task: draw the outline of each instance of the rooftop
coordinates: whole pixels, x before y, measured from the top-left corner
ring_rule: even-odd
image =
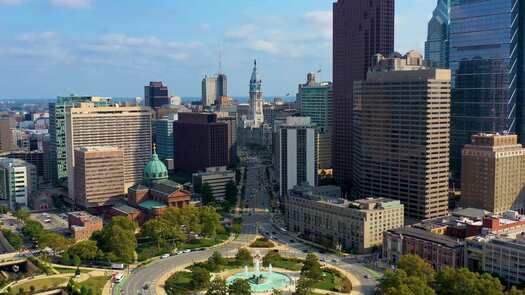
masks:
[[[118,204],[112,207],[114,209],[118,211],[126,214],[130,214],[138,212],[139,211],[135,208],[128,205],[121,203],[123,204]]]
[[[149,210],[154,209],[164,208],[168,207],[164,204],[160,202],[153,200],[148,200],[139,204],[139,206],[140,208]]]
[[[392,233],[400,235],[407,236],[432,242],[440,244],[447,247],[451,247],[451,248],[460,246],[462,243],[455,239],[451,238],[447,236],[436,234],[424,230],[411,227],[404,227],[387,231]]]

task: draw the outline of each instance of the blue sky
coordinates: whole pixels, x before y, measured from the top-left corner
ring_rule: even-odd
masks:
[[[257,58],[263,80],[263,90],[267,96],[283,95],[296,92],[298,84],[305,80],[307,72],[322,69],[322,79],[331,79],[331,14],[332,0],[64,0],[0,0],[0,98],[25,98],[54,97],[73,93],[78,94],[112,96],[143,96],[143,85],[152,80],[162,80],[168,85],[171,95],[199,97],[202,76],[217,72],[219,52],[222,52],[223,70],[229,77],[230,95],[246,96],[253,58]],[[422,50],[428,21],[435,4],[434,0],[396,0],[396,49],[402,53],[410,49]]]

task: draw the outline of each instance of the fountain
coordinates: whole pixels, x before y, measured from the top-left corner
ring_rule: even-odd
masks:
[[[276,290],[281,290],[286,288],[292,285],[292,279],[288,276],[284,274],[278,272],[274,272],[272,265],[269,264],[268,271],[263,271],[261,267],[262,261],[260,255],[256,254],[254,258],[254,271],[250,272],[247,265],[244,268],[244,272],[240,272],[230,277],[226,280],[227,284],[229,285],[233,284],[236,280],[243,279],[247,281],[250,285],[252,293],[261,293],[270,292],[275,289]]]

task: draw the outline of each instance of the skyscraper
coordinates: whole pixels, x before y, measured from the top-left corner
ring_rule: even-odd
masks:
[[[316,138],[317,136],[315,126],[312,125],[309,117],[286,117],[286,123],[280,126],[277,132],[276,154],[278,178],[281,196],[285,196],[294,186],[307,183],[312,186],[317,186],[317,167]]]
[[[521,143],[525,142],[523,135],[525,124],[525,110],[522,99],[523,91],[525,86],[523,72],[524,65],[523,56],[524,14],[523,3],[513,0],[488,0],[484,1],[453,1],[451,8],[450,33],[449,41],[450,45],[450,67],[452,71],[452,90],[451,163],[454,181],[456,185],[460,185],[461,159],[461,151],[464,145],[470,143],[471,135],[479,133],[516,133]]]
[[[217,121],[217,114],[209,113],[180,113],[178,120],[173,123],[174,143],[175,152],[174,157],[175,168],[187,172],[193,173],[204,170],[209,167],[228,166],[228,123]]]
[[[227,90],[227,76],[222,73],[215,76],[205,76],[202,81],[202,105],[205,107],[209,107],[216,104],[220,101],[221,97],[227,96],[228,91]]]
[[[93,103],[82,103],[78,106],[68,109],[66,116],[66,126],[68,177],[68,190],[70,194],[70,199],[74,200],[75,185],[73,176],[75,164],[74,150],[78,148],[98,146],[109,146],[121,149],[124,155],[124,172],[125,190],[131,186],[143,180],[143,170],[150,158],[152,145],[152,115],[150,107],[121,107],[117,106],[107,107],[95,107]]]
[[[54,184],[64,184],[65,180],[68,177],[66,155],[66,140],[65,121],[66,111],[70,108],[81,102],[92,102],[97,106],[106,106],[111,104],[111,98],[107,98],[92,96],[70,96],[66,97],[58,97],[56,102],[49,104],[49,133],[50,137],[49,142],[49,169],[51,180]]]
[[[171,104],[171,98],[168,93],[168,87],[164,85],[161,81],[156,82],[150,82],[148,86],[145,86],[145,106],[148,106],[154,109],[157,109],[165,105]]]
[[[353,82],[366,79],[366,74],[373,55],[379,53],[386,56],[394,51],[394,0],[338,0],[333,6],[333,69],[334,113],[333,158],[335,178],[339,181],[349,184],[352,172],[352,134]]]
[[[173,159],[174,151],[173,123],[177,120],[178,114],[169,114],[172,115],[162,119],[157,119],[153,121],[153,126],[158,156],[161,160],[169,159]]]
[[[449,68],[449,40],[450,6],[450,0],[438,0],[437,4],[432,17],[428,24],[427,40],[425,44],[425,59],[431,62],[433,66],[441,68]]]
[[[523,213],[525,209],[525,150],[522,145],[518,143],[517,135],[483,134],[472,135],[472,143],[465,146],[462,151],[462,187],[461,203],[464,208],[470,207],[483,209],[499,215],[509,210],[515,210]]]
[[[14,131],[16,127],[16,122],[15,118],[8,115],[0,117],[0,151],[5,152],[10,151],[16,149],[15,136]]]
[[[75,181],[75,190],[74,194],[76,202],[75,203],[83,207],[96,207],[114,204],[123,198],[124,194],[124,155],[121,149],[113,147],[93,147],[82,147],[74,150],[75,164],[74,173]]]
[[[263,106],[264,102],[263,100],[262,85],[262,81],[258,72],[256,60],[255,59],[250,82],[249,99],[250,107],[250,111],[248,119],[252,122],[252,127],[260,127],[264,123]]]
[[[217,77],[215,76],[207,76],[207,75],[203,78],[202,83],[202,103],[203,107],[208,107],[212,106],[215,102],[217,97]]]
[[[378,63],[368,74],[366,80],[354,83],[354,98],[353,131],[354,140],[353,157],[353,192],[355,197],[384,197],[400,200],[405,206],[405,215],[419,220],[447,215],[448,206],[450,102],[450,70],[427,68],[422,65],[422,56],[415,52],[410,52],[403,58],[384,58],[378,54],[375,58]]]
[[[301,115],[309,117],[316,126],[318,133],[317,148],[319,169],[327,169],[332,168],[332,151],[331,138],[333,123],[333,106],[332,102],[333,98],[332,83],[328,82],[317,82],[314,73],[309,73],[307,77],[307,83],[299,85],[297,97],[298,108]]]

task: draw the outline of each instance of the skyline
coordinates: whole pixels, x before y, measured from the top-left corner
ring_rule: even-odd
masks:
[[[321,80],[331,80],[331,68],[332,1],[309,1],[290,0],[285,2],[273,0],[246,3],[239,0],[228,1],[198,2],[189,5],[162,0],[153,4],[142,1],[126,3],[122,0],[106,2],[94,0],[0,0],[0,63],[4,65],[0,78],[1,98],[50,98],[72,94],[123,97],[144,96],[143,88],[149,81],[162,80],[169,88],[170,94],[185,97],[199,97],[202,76],[218,72],[219,52],[222,52],[223,70],[229,77],[229,92],[236,97],[248,96],[249,77],[253,60],[257,58],[263,82],[263,94],[269,97],[296,93],[298,84],[305,82],[307,73],[322,69]],[[410,49],[423,50],[427,24],[436,1],[398,0],[396,4],[396,50],[403,53]],[[419,8],[414,12],[414,2]],[[41,25],[35,27],[35,20]]]

